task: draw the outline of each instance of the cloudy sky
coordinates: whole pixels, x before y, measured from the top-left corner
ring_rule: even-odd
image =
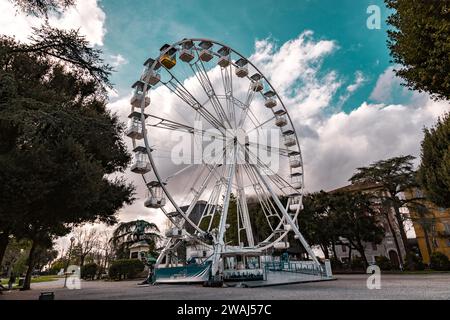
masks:
[[[273,1],[210,1],[84,0],[60,16],[51,18],[51,24],[63,28],[79,28],[92,44],[103,50],[105,59],[117,69],[111,79],[115,86],[115,91],[110,93],[111,100],[109,108],[125,120],[129,110],[130,85],[140,76],[143,62],[149,57],[155,57],[162,44],[175,42],[184,38],[211,38],[231,46],[250,59],[267,76],[280,94],[299,132],[304,159],[306,188],[310,191],[327,190],[345,185],[356,168],[387,157],[409,154],[418,156],[423,127],[432,125],[441,114],[450,108],[448,103],[434,102],[425,94],[412,93],[402,88],[400,79],[395,77],[386,44],[386,26],[384,22],[388,14],[381,0],[342,0],[337,3],[333,0]],[[8,0],[0,0],[0,30],[25,42],[32,27],[39,23],[38,19],[18,14]],[[122,210],[119,217],[124,221],[138,218],[153,219],[162,225],[163,221],[161,214],[144,208],[142,203],[145,196],[141,179],[127,173],[127,177],[137,185],[140,199],[133,205]],[[369,30],[365,23],[369,16],[366,12],[369,5],[380,5],[382,22],[381,29]]]

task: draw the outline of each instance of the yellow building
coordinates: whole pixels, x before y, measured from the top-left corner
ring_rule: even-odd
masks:
[[[444,254],[450,258],[450,208],[445,209],[438,207],[429,201],[423,200],[418,201],[419,205],[409,205],[408,207],[418,242],[419,247],[424,263],[429,264],[430,262],[430,254],[436,251]],[[417,189],[412,192],[407,193],[405,196],[410,199],[413,198],[420,198],[424,196],[420,190]]]

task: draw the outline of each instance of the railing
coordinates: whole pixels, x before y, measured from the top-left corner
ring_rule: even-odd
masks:
[[[325,267],[316,265],[316,264],[304,261],[269,261],[264,263],[264,267],[266,271],[281,271],[298,273],[314,275],[326,276]]]

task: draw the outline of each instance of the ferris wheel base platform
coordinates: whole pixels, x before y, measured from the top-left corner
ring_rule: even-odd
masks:
[[[327,281],[333,281],[338,279],[331,277],[326,277],[315,275],[296,273],[284,271],[271,271],[267,273],[267,280],[251,281],[229,282],[226,283],[226,286],[231,287],[243,287],[250,288],[263,287],[284,285],[304,283],[318,282]]]

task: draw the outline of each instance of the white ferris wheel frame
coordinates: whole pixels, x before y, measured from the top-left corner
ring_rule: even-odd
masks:
[[[202,38],[192,38],[179,41],[162,50],[149,68],[153,71],[159,63],[161,57],[166,54],[173,48],[178,49],[183,43],[190,42],[194,44],[193,48],[197,51],[197,61],[199,61],[198,52],[199,48],[194,43],[206,42],[230,49],[229,57],[232,53],[236,56],[245,60],[251,68],[259,74],[264,83],[268,85],[276,98],[285,114],[289,123],[290,128],[293,132],[301,163],[301,188],[297,188],[300,203],[294,214],[287,213],[291,199],[289,196],[286,209],[282,204],[277,196],[266,177],[255,165],[254,170],[258,177],[263,183],[281,214],[281,218],[279,224],[266,239],[258,244],[246,247],[247,250],[256,250],[263,251],[271,248],[277,243],[283,240],[291,230],[293,231],[310,257],[316,264],[320,265],[315,255],[300,232],[296,223],[297,218],[301,209],[304,192],[304,175],[302,155],[298,137],[290,116],[280,96],[267,78],[253,63],[240,53],[229,46],[214,40]],[[152,155],[152,150],[145,123],[146,115],[144,110],[146,107],[144,98],[141,102],[141,116],[142,132],[147,155],[154,174],[162,189],[165,195],[177,212],[184,219],[183,227],[186,223],[190,225],[202,236],[205,232],[189,218],[189,216],[204,190],[207,186],[215,168],[211,169],[199,190],[187,210],[183,211],[173,198],[160,175]],[[226,246],[223,239],[226,228],[225,227],[232,182],[234,175],[238,181],[241,174],[235,170],[235,162],[229,166],[227,191],[225,195],[224,204],[224,209],[220,217],[218,236],[214,241],[215,260],[217,260],[221,253],[226,252]],[[173,243],[172,239],[169,239],[158,260],[157,264],[170,247]],[[143,96],[145,97],[151,86],[144,80]],[[275,230],[279,230],[285,224],[290,225],[290,230],[284,230],[277,236]],[[169,215],[163,206],[161,209],[174,225],[178,225]],[[196,236],[196,241],[209,248],[213,247]],[[230,65],[225,68],[237,67],[234,60],[230,59]],[[174,78],[181,84],[165,66],[160,64]],[[221,57],[218,53],[211,50],[210,52],[216,57]],[[203,104],[199,103],[200,107],[195,110],[203,117],[198,110],[202,108]],[[247,232],[247,240],[251,245],[254,239],[248,240],[249,236]],[[142,176],[146,184],[148,182],[143,174]],[[233,155],[236,159],[236,146]],[[133,146],[137,145],[133,137]],[[261,123],[256,129],[266,124]],[[249,221],[243,221],[244,224],[249,224]],[[250,102],[246,109],[250,109]],[[234,102],[230,101],[235,109]],[[249,75],[245,76],[251,81]],[[274,117],[266,121],[275,119],[275,113]],[[230,97],[234,99],[232,92]],[[281,127],[279,131],[283,131]],[[289,147],[285,150],[289,151]],[[290,171],[292,175],[292,167]]]

